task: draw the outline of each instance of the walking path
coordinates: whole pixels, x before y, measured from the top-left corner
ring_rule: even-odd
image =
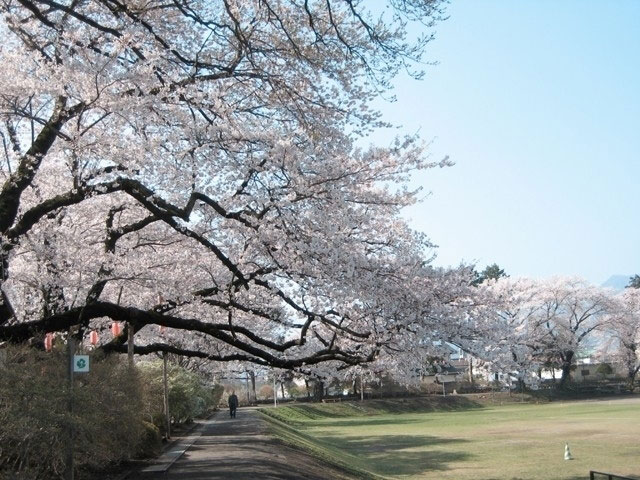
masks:
[[[199,425],[187,434],[181,437],[166,450],[150,465],[140,470],[140,475],[145,476],[156,473],[166,473],[171,466],[195,443],[205,430],[208,427],[213,423],[213,416],[207,420],[201,421]]]
[[[204,423],[191,434],[162,455],[155,464],[140,472],[140,478],[171,480],[266,479],[281,480],[306,479],[310,480],[349,479],[348,475],[332,466],[325,464],[306,453],[284,445],[268,434],[266,423],[254,409],[238,409],[237,419],[230,419],[222,412]]]

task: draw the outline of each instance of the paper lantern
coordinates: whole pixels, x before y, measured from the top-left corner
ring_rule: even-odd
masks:
[[[160,336],[161,334],[163,337],[166,332],[167,327],[162,325],[159,325]]]
[[[111,325],[111,331],[114,337],[117,337],[121,335],[122,331],[122,327],[120,323],[118,322],[113,322]]]
[[[44,342],[44,346],[46,351],[49,352],[52,350],[53,340],[53,333],[47,333],[45,336]]]
[[[91,345],[96,346],[98,342],[98,334],[95,330],[90,332],[89,339]]]

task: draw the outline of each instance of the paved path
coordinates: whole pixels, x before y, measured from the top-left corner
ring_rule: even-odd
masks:
[[[161,480],[277,479],[282,480],[306,479],[311,480],[344,479],[350,478],[343,472],[325,464],[303,452],[284,445],[268,435],[266,424],[255,410],[239,409],[236,419],[229,419],[222,411],[203,425],[195,435],[200,434],[182,456],[163,473],[155,473],[149,472],[142,477]]]
[[[187,450],[197,441],[202,434],[214,421],[213,417],[207,420],[200,421],[196,428],[186,434],[173,443],[150,465],[140,470],[139,474],[144,477],[158,473],[164,473],[168,471],[178,459],[182,457]]]

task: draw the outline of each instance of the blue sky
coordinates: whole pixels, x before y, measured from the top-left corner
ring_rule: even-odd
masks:
[[[436,28],[436,38],[430,45],[426,58],[440,63],[426,69],[426,79],[418,81],[403,77],[396,80],[396,103],[378,103],[387,120],[403,126],[392,133],[419,133],[426,141],[434,140],[430,150],[434,160],[449,154],[456,166],[416,175],[413,183],[424,186],[426,200],[405,212],[413,227],[426,233],[438,247],[436,264],[444,266],[476,261],[481,267],[495,261],[513,276],[580,275],[599,285],[612,274],[640,273],[640,219],[638,214],[640,178],[640,1],[454,0],[448,8],[449,19]],[[381,130],[370,139],[382,144],[393,135]]]

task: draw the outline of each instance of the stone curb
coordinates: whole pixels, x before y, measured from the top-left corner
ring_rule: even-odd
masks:
[[[218,412],[215,412],[201,423],[197,423],[188,430],[183,433],[181,437],[174,440],[163,447],[163,452],[155,459],[153,464],[142,468],[134,468],[125,472],[114,479],[116,480],[125,480],[135,473],[141,476],[166,473],[171,466],[194,444],[201,435],[204,428],[208,425],[209,421],[213,420]],[[163,457],[168,457],[167,461],[159,461]]]

